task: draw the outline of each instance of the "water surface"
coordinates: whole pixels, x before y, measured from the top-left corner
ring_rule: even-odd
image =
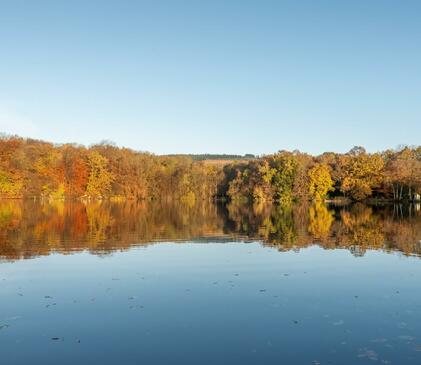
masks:
[[[285,207],[200,204],[189,205],[154,203],[51,203],[8,201],[0,203],[0,338],[4,364],[343,364],[421,364],[421,263],[420,258],[421,214],[418,207],[373,207],[358,205],[338,208],[321,205]]]

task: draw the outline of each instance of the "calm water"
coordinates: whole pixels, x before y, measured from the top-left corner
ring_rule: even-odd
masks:
[[[346,207],[331,207],[320,205],[285,207],[200,204],[195,205],[115,203],[53,203],[0,201],[0,332],[1,364],[350,364],[421,364],[421,212],[418,206],[372,207],[357,205]]]

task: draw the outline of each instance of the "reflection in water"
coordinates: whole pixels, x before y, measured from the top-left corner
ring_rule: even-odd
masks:
[[[232,204],[225,205],[210,203],[190,204],[151,202],[68,202],[12,201],[0,201],[0,257],[7,259],[28,258],[53,252],[66,253],[83,250],[101,254],[118,249],[126,249],[133,245],[157,241],[226,240],[261,240],[265,244],[278,247],[282,251],[310,246],[316,243],[324,248],[347,248],[355,255],[363,255],[367,249],[379,249],[387,251],[399,251],[408,255],[420,255],[421,213],[419,206],[390,206],[378,207],[359,204],[342,207],[327,206],[321,203],[287,206],[257,204],[252,206]]]
[[[386,364],[420,364],[421,328],[420,260],[375,252],[367,253],[363,259],[353,259],[343,247],[356,256],[364,255],[368,249],[420,256],[421,212],[416,206],[388,206],[380,207],[360,205],[337,207],[320,204],[285,206],[258,205],[174,204],[159,202],[78,202],[2,201],[0,205],[0,259],[0,269],[0,338],[2,345],[2,364],[112,364],[121,363],[170,364],[325,364],[364,365],[375,361]],[[32,260],[17,260],[59,252],[65,254],[84,250],[100,255],[158,241],[178,242],[191,241],[207,244],[154,244],[146,249],[138,248],[102,259],[90,254],[52,255]],[[255,239],[274,249],[266,249],[259,243],[241,244]],[[330,251],[314,247],[293,252],[315,244]]]

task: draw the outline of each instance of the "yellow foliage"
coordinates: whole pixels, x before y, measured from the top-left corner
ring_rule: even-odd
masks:
[[[15,198],[20,196],[22,188],[23,188],[23,183],[20,179],[16,178],[9,173],[0,170],[0,196],[11,198]]]
[[[318,200],[322,200],[327,197],[328,192],[333,191],[333,182],[331,177],[329,168],[326,164],[322,164],[318,163],[314,167],[310,169],[308,173],[309,179],[309,194],[312,199]]]

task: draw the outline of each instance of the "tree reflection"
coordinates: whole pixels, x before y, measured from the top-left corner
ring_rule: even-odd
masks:
[[[120,202],[100,201],[90,202],[38,201],[0,200],[0,256],[10,260],[45,255],[54,252],[68,253],[85,250],[98,254],[105,254],[116,250],[127,249],[134,245],[149,244],[158,241],[169,241],[173,242],[194,241],[205,242],[210,241],[259,240],[282,251],[307,247],[316,244],[326,249],[344,248],[349,250],[355,255],[362,255],[369,249],[401,252],[407,255],[420,255],[421,223],[421,210],[416,206],[380,207],[358,204],[342,207],[328,206],[320,202],[309,205],[274,205],[262,203],[250,205],[235,202],[225,205],[208,202],[138,202],[126,201]]]
[[[326,205],[319,202],[315,202],[309,209],[309,221],[308,230],[311,235],[317,240],[322,240],[328,238],[330,234],[332,224],[334,220],[333,213]]]

